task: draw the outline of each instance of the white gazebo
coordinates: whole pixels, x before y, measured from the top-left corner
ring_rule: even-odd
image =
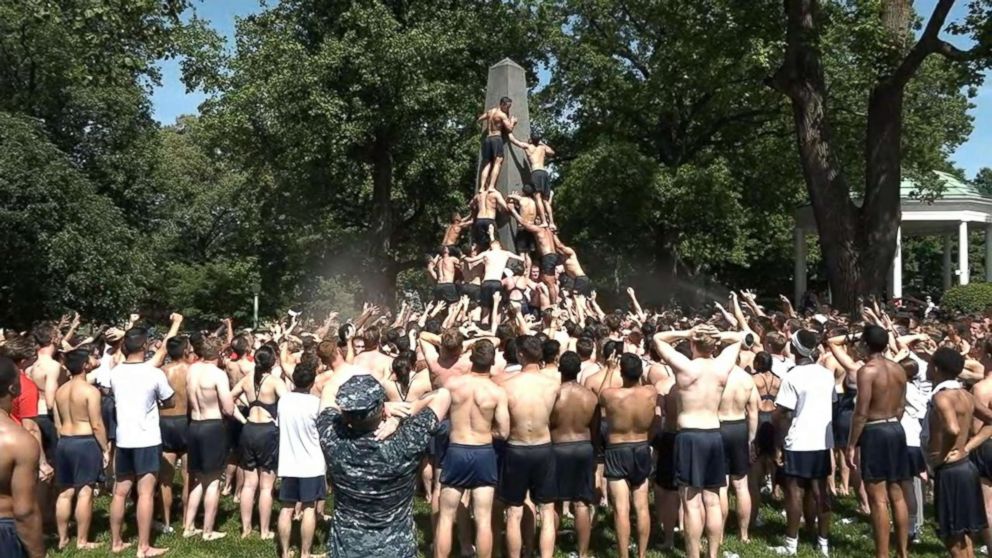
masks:
[[[957,275],[959,284],[969,284],[970,274],[968,255],[968,231],[982,230],[985,234],[985,280],[992,283],[992,197],[983,194],[973,185],[944,172],[934,171],[944,183],[945,189],[941,197],[929,203],[911,196],[918,189],[911,180],[904,178],[901,185],[901,223],[897,232],[896,249],[889,275],[889,297],[902,298],[902,235],[929,236],[942,236],[944,241],[943,252],[943,285],[945,289],[951,287],[953,274]],[[806,235],[817,235],[816,223],[811,206],[807,205],[797,209],[794,214],[795,225],[794,238],[795,264],[794,277],[795,301],[798,305],[807,289],[807,262]],[[953,235],[957,236],[958,257],[957,268],[952,270]]]

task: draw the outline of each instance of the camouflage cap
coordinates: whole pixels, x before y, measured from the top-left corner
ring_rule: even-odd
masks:
[[[372,376],[368,374],[359,374],[350,378],[343,383],[339,389],[336,399],[339,409],[343,412],[369,412],[379,407],[385,400],[385,392],[380,383]]]

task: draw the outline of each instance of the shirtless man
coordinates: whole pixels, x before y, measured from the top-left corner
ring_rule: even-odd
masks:
[[[592,528],[592,507],[596,501],[595,484],[595,452],[592,441],[598,434],[600,412],[596,395],[577,381],[581,368],[581,359],[574,351],[567,351],[559,359],[558,366],[562,383],[551,416],[551,435],[557,471],[556,516],[561,518],[564,502],[570,502],[574,512],[579,558],[587,558]]]
[[[41,451],[33,436],[11,419],[12,402],[20,393],[20,371],[13,361],[5,357],[0,357],[0,556],[16,558],[44,558],[45,554],[41,516],[35,493],[38,480],[39,462]]]
[[[742,368],[735,366],[729,376],[721,398],[719,408],[720,430],[723,441],[729,482],[733,487],[737,502],[738,525],[740,526],[740,540],[745,543],[749,542],[749,528],[751,513],[751,497],[748,482],[748,471],[756,453],[754,445],[758,424],[758,407],[759,397],[753,378]],[[725,487],[720,490],[725,525],[729,510],[729,490]]]
[[[53,358],[61,341],[58,330],[53,324],[44,324],[34,328],[32,333],[38,348],[38,355],[35,363],[28,372],[40,392],[38,403],[38,414],[36,421],[41,431],[43,446],[47,462],[54,464],[53,460],[58,437],[52,414],[55,403],[55,393],[62,381],[62,365]],[[45,504],[51,503],[46,499]]]
[[[195,348],[199,360],[188,367],[186,388],[188,399],[190,419],[188,434],[188,470],[194,481],[189,492],[184,521],[184,537],[190,537],[200,533],[193,525],[202,499],[204,505],[202,537],[206,542],[222,538],[227,534],[213,531],[219,502],[220,482],[228,452],[226,445],[224,418],[234,415],[235,409],[228,378],[221,367],[223,363],[222,341],[211,337]]]
[[[988,423],[989,413],[978,404],[957,379],[964,367],[964,358],[954,349],[941,347],[932,355],[927,375],[935,385],[929,405],[925,430],[927,459],[933,472],[935,487],[934,507],[937,521],[937,532],[953,558],[973,558],[973,537],[989,526],[982,496],[979,473],[973,462],[967,458],[968,453],[980,446],[990,433],[989,427],[982,427],[977,435],[972,435],[974,418],[984,414],[982,422]]]
[[[518,222],[520,226],[533,235],[540,258],[541,281],[545,284],[549,291],[552,306],[558,303],[558,286],[556,270],[559,261],[555,246],[555,235],[549,228],[538,223],[527,223],[524,219],[514,208],[510,207],[510,213]]]
[[[476,194],[469,205],[475,210],[475,216],[472,228],[472,241],[480,250],[489,245],[492,240],[496,238],[495,229],[498,210],[507,211],[509,207],[501,193],[494,189],[485,189]]]
[[[546,157],[552,157],[556,154],[553,149],[542,141],[542,136],[538,133],[532,131],[529,143],[522,142],[509,133],[509,139],[512,144],[525,151],[530,165],[531,183],[537,203],[537,209],[541,220],[553,228],[554,224],[553,215],[551,208],[551,192],[548,173],[545,167]]]
[[[443,246],[441,254],[430,260],[428,264],[428,272],[436,284],[433,292],[434,302],[443,301],[449,305],[456,303],[460,297],[454,281],[457,267],[460,263],[457,247],[451,247]]]
[[[469,244],[469,253],[463,255],[460,262],[460,266],[462,277],[462,281],[459,285],[459,295],[468,297],[469,302],[479,303],[481,284],[484,272],[484,266],[480,260],[472,264],[469,260],[478,255],[477,245],[473,244]]]
[[[470,359],[471,367],[469,374],[453,376],[445,383],[445,388],[451,393],[450,422],[450,442],[442,464],[440,506],[433,556],[440,558],[449,556],[452,545],[452,531],[456,513],[465,491],[470,492],[476,531],[475,539],[476,557],[485,558],[492,556],[493,543],[492,514],[494,491],[498,481],[497,456],[493,446],[493,435],[505,440],[509,434],[510,422],[506,392],[491,380],[490,374],[495,358],[495,347],[486,339],[473,345]]]
[[[251,356],[253,342],[248,334],[242,334],[233,338],[230,346],[232,358],[226,359],[223,365],[228,377],[229,386],[237,385],[243,378],[254,374],[254,363]],[[235,501],[239,500],[243,485],[244,474],[238,463],[238,452],[232,450],[228,458],[224,474],[224,485],[222,491],[222,496],[227,496],[233,493]],[[228,449],[238,447],[243,424],[232,415],[224,418],[227,438],[226,442]],[[246,396],[242,395],[234,404],[244,416],[248,413],[248,402]]]
[[[593,287],[591,281],[585,274],[574,249],[564,244],[557,235],[552,235],[556,251],[559,255],[563,264],[565,272],[569,277],[573,279],[573,290],[577,295],[576,299],[577,304],[584,304],[584,298],[590,297],[593,291]]]
[[[556,490],[556,471],[554,453],[551,444],[550,419],[558,394],[558,382],[540,373],[542,353],[540,340],[536,336],[526,335],[517,339],[518,358],[522,366],[521,372],[510,375],[502,385],[507,394],[511,428],[497,491],[498,498],[507,506],[507,550],[510,558],[520,558],[523,544],[529,547],[533,533],[521,533],[521,526],[525,500],[527,493],[539,509],[542,523],[539,544],[541,558],[553,557],[555,542],[555,518],[554,505]]]
[[[558,360],[561,349],[561,345],[559,341],[552,339],[548,339],[542,343],[542,361],[543,365],[540,371],[549,377],[554,379],[560,383],[561,381],[561,375],[558,368]]]
[[[458,212],[454,212],[450,221],[445,230],[443,237],[439,254],[443,252],[445,248],[451,249],[458,246],[462,231],[472,223],[472,217],[470,216],[463,218]]]
[[[175,393],[175,406],[169,409],[161,409],[160,414],[160,427],[162,435],[162,462],[159,477],[159,485],[163,515],[162,532],[172,533],[173,482],[175,474],[175,466],[179,458],[187,454],[188,425],[186,383],[192,352],[188,337],[178,336],[170,339],[165,344],[170,360],[162,369]],[[187,460],[183,460],[181,501],[185,510],[189,489]]]
[[[379,327],[375,326],[371,326],[366,329],[362,336],[364,343],[364,350],[355,357],[354,364],[356,367],[370,371],[377,380],[381,382],[391,374],[392,358],[382,352],[380,348],[381,334]]]
[[[849,442],[858,391],[857,374],[864,363],[860,359],[860,349],[846,345],[858,337],[856,335],[835,335],[827,340],[827,346],[838,367],[832,369],[835,376],[835,388],[837,392],[837,400],[833,409],[834,421],[835,461],[843,464],[836,467],[840,470],[841,486],[837,491],[844,495],[850,487],[858,492],[860,513],[870,514],[867,492],[861,478],[860,471],[848,467],[845,455],[848,447],[856,447]],[[839,376],[840,383],[836,384]]]
[[[590,376],[598,372],[601,368],[595,358],[595,342],[591,338],[582,336],[578,338],[575,343],[575,351],[582,360],[580,373],[577,381],[584,385],[585,380]]]
[[[679,412],[678,419],[679,432],[675,441],[677,458],[675,474],[676,484],[681,487],[682,506],[685,511],[686,553],[688,558],[699,558],[701,537],[705,520],[710,558],[717,558],[723,537],[723,518],[720,500],[719,489],[726,486],[726,464],[720,432],[719,408],[724,388],[735,365],[742,345],[740,340],[734,341],[714,357],[720,341],[719,332],[711,326],[699,326],[689,331],[660,332],[653,337],[659,353],[675,374]],[[671,343],[689,339],[693,358],[688,358],[674,348]]]
[[[499,100],[499,105],[488,110],[478,117],[476,121],[482,121],[486,135],[482,148],[482,158],[484,165],[480,173],[479,190],[493,189],[500,173],[504,153],[503,134],[512,132],[517,122],[517,118],[508,116],[513,100],[504,96]]]
[[[615,341],[608,341],[603,344],[600,357],[603,363],[596,372],[586,377],[583,385],[592,391],[598,399],[604,389],[622,386],[622,380],[618,372],[618,362],[614,355],[620,355],[622,344]],[[596,451],[596,484],[601,506],[605,506],[607,498],[607,485],[605,477],[605,450],[607,443],[608,427],[605,416],[605,412],[601,408],[600,425],[593,443]]]
[[[643,373],[643,361],[633,353],[624,353],[619,360],[619,368],[622,386],[605,388],[600,394],[599,401],[604,410],[608,427],[607,447],[605,452],[606,472],[610,494],[613,500],[618,555],[622,558],[627,558],[629,552],[631,500],[637,517],[637,546],[639,558],[645,558],[650,534],[650,516],[647,481],[651,476],[652,463],[649,437],[655,418],[657,395],[654,386],[640,384]]]
[[[988,521],[992,526],[992,441],[986,440],[969,455],[979,473]],[[984,407],[992,410],[992,375],[972,386],[972,393],[976,407]],[[982,537],[987,548],[992,548],[992,530],[987,528],[982,531]],[[976,435],[984,425],[983,421],[975,420],[972,427],[972,436]]]
[[[888,509],[891,505],[897,545],[897,556],[904,558],[908,552],[908,532],[909,528],[908,509],[903,490],[903,482],[911,479],[905,432],[900,422],[904,410],[907,377],[905,371],[896,363],[884,357],[889,343],[888,331],[878,326],[868,324],[862,334],[862,340],[867,348],[868,361],[857,373],[857,386],[858,394],[846,456],[849,467],[859,469],[867,491],[874,532],[876,556],[882,558],[889,557],[890,518]],[[860,464],[855,465],[855,449],[860,446]]]
[[[319,375],[314,385],[314,393],[319,393],[322,401],[326,401],[328,406],[335,404],[337,392],[342,384],[354,375],[363,374],[375,375],[369,370],[347,362],[339,347],[333,341],[323,341],[318,346],[318,353],[322,363],[330,370]]]
[[[663,550],[674,550],[674,533],[679,524],[679,489],[675,481],[675,441],[678,428],[678,403],[674,375],[667,375],[654,385],[659,399],[656,413],[661,419],[661,426],[654,443],[657,458],[655,482],[655,502],[656,512],[664,533]],[[653,346],[652,351],[657,351]]]
[[[522,188],[522,195],[514,193],[507,197],[510,203],[515,205],[519,213],[524,221],[532,225],[537,223],[538,213],[538,206],[534,199],[534,187],[530,184],[525,184]],[[530,255],[536,248],[535,240],[533,233],[522,227],[518,227],[514,241],[515,247],[517,252],[523,254],[525,259],[525,269],[530,269]],[[542,218],[541,222],[545,222]]]
[[[466,258],[465,261],[471,264],[484,262],[484,272],[479,301],[482,308],[482,321],[489,321],[493,306],[493,295],[501,291],[503,274],[510,260],[524,261],[522,257],[503,249],[498,239],[493,235],[489,245],[489,249],[474,257]]]

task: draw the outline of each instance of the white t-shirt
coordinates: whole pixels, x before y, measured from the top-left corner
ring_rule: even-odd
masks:
[[[789,371],[794,367],[794,362],[784,357],[776,355],[772,355],[772,363],[771,370],[774,375],[780,378],[784,378]]]
[[[164,372],[148,363],[131,363],[121,362],[110,371],[110,383],[114,394],[117,420],[116,444],[122,448],[142,448],[155,446],[161,444],[158,403],[172,397],[174,393]]]
[[[922,394],[916,384],[909,381],[906,385],[906,403],[904,413],[900,422],[906,434],[907,446],[912,447],[920,447],[922,430],[922,420],[926,414],[927,403],[928,399]]]
[[[111,389],[110,374],[113,367],[113,354],[108,346],[104,352],[100,359],[100,365],[93,372],[94,381],[97,386],[108,389]]]
[[[325,462],[316,425],[316,419],[320,404],[319,397],[306,393],[290,392],[280,398],[278,404],[279,436],[278,477],[310,478],[324,475],[326,470]]]
[[[833,448],[834,442],[832,423],[832,414],[835,391],[835,383],[833,373],[828,369],[818,364],[808,364],[795,367],[784,376],[775,403],[792,411],[792,422],[785,440],[784,449],[791,451],[820,451]]]

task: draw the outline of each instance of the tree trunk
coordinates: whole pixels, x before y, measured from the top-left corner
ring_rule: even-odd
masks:
[[[372,201],[372,229],[369,254],[371,258],[370,269],[363,286],[367,296],[371,299],[380,300],[391,306],[395,302],[396,280],[399,269],[391,245],[394,229],[394,217],[391,202],[391,196],[393,184],[393,160],[389,147],[381,142],[376,142],[371,153],[373,190]]]

